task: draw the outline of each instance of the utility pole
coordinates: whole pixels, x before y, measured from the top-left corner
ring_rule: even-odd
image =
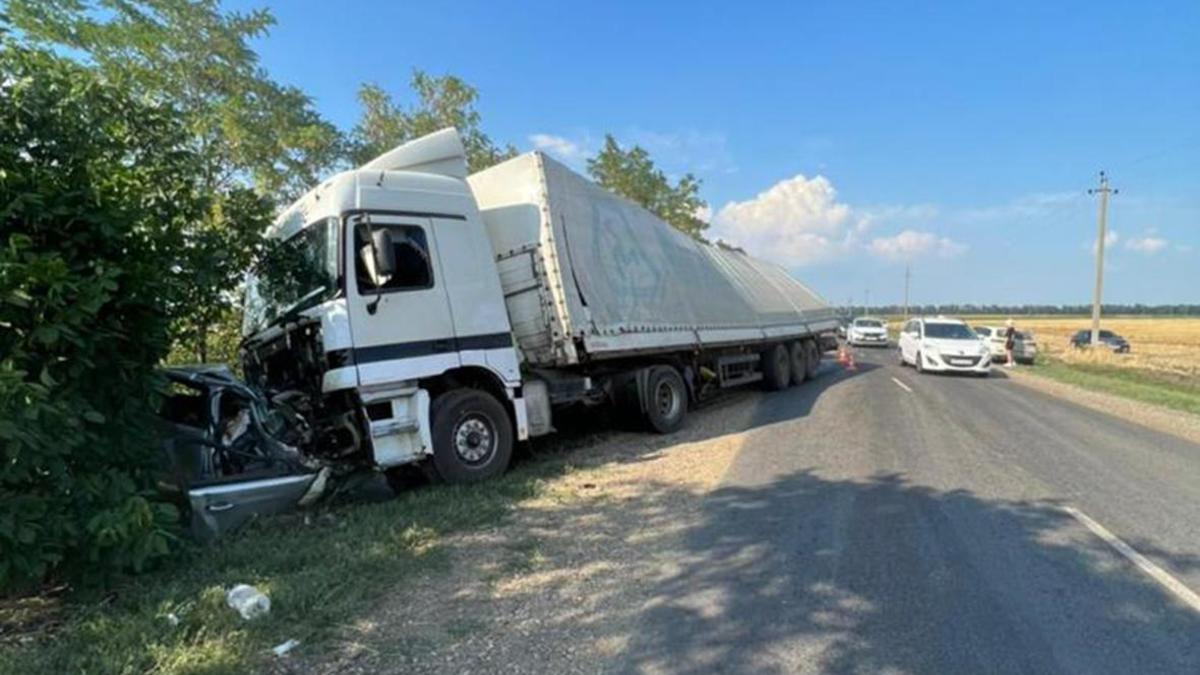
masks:
[[[1100,319],[1101,310],[1104,256],[1106,234],[1107,206],[1109,194],[1116,194],[1117,190],[1110,188],[1105,171],[1101,171],[1099,175],[1100,180],[1099,187],[1088,190],[1089,194],[1099,194],[1098,231],[1095,249],[1095,277],[1093,295],[1091,333],[1091,346],[1096,347],[1099,343]]]
[[[903,315],[905,320],[907,320],[909,316],[909,296],[910,280],[911,276],[910,271],[910,263],[906,262],[905,272],[904,293],[904,306]]]
[[[870,290],[866,289],[864,292],[864,300],[863,313],[864,315],[869,314],[869,298]]]

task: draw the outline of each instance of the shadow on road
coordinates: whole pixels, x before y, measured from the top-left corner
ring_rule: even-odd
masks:
[[[693,673],[726,671],[791,672],[803,668],[831,672],[1115,672],[1200,672],[1200,619],[1115,556],[1105,543],[1087,534],[1056,504],[982,500],[963,490],[945,492],[907,483],[901,475],[881,475],[863,482],[825,480],[805,470],[762,487],[721,489],[707,498],[701,519],[684,535],[679,572],[651,587],[626,654],[623,669]],[[1133,542],[1139,550],[1183,572],[1200,569],[1198,558]],[[655,512],[652,496],[640,507]]]

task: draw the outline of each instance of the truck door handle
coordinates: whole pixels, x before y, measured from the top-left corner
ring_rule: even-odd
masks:
[[[206,510],[212,513],[217,513],[227,511],[233,509],[235,505],[230,502],[221,502],[217,503],[206,505]]]

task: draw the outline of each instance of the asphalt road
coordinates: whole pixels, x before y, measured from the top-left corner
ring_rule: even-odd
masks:
[[[1106,673],[1200,673],[1200,606],[1188,605],[1188,592],[1200,592],[1200,447],[1021,387],[999,374],[988,379],[925,375],[897,366],[894,350],[860,350],[857,373],[827,365],[821,379],[785,392],[761,396],[746,441],[718,488],[705,502],[703,523],[687,532],[680,560],[697,560],[649,591],[619,671],[719,672]]]

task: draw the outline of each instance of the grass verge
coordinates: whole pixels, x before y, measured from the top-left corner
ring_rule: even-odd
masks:
[[[1136,370],[1099,364],[1069,363],[1053,358],[1039,358],[1036,365],[1025,372],[1087,389],[1200,415],[1200,382],[1156,372]]]
[[[245,673],[267,669],[270,647],[292,638],[301,641],[301,649],[318,649],[337,635],[338,629],[369,610],[378,595],[423,573],[435,573],[449,566],[439,540],[449,533],[496,525],[519,503],[543,493],[548,479],[571,470],[563,455],[525,461],[501,478],[477,486],[429,486],[381,503],[339,505],[318,519],[295,514],[264,521],[215,546],[193,549],[166,568],[124,581],[108,593],[82,592],[59,599],[47,597],[0,601],[0,673]],[[224,590],[237,583],[250,583],[269,593],[273,607],[267,617],[245,622],[224,604]]]

